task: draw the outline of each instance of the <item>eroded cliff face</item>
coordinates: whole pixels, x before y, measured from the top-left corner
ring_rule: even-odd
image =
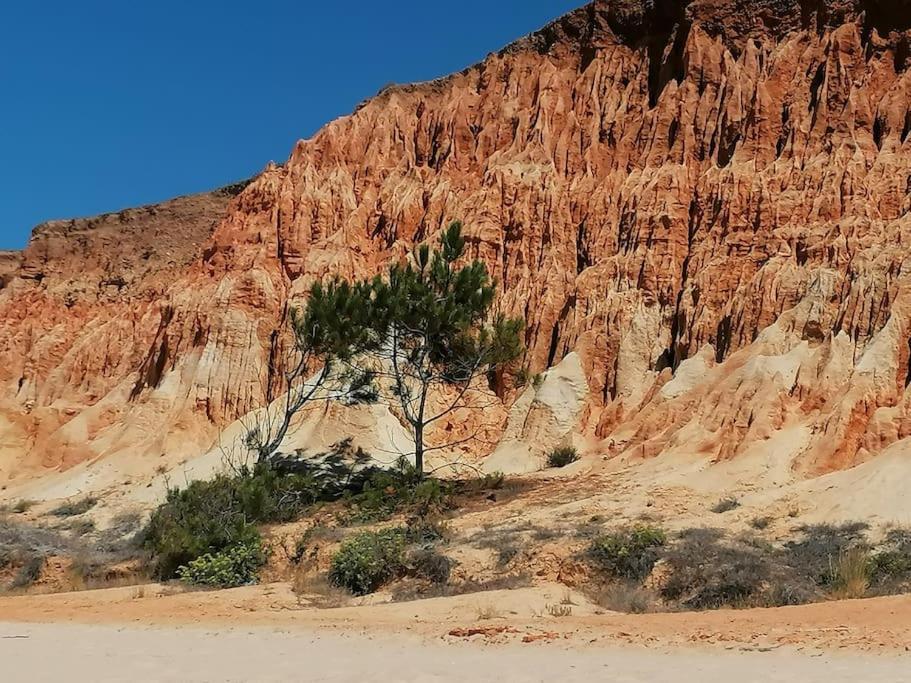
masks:
[[[225,210],[226,197],[211,195],[161,216],[41,227],[0,293],[0,333],[7,450],[54,468],[97,455],[199,448],[221,426],[277,395],[282,321],[314,280],[330,274],[370,275],[458,217],[469,229],[472,255],[485,259],[501,284],[503,309],[526,318],[527,365],[537,373],[576,351],[591,391],[579,427],[612,456],[692,452],[722,459],[750,453],[771,440],[792,456],[792,468],[809,473],[852,466],[911,433],[909,402],[911,191],[911,3],[907,0],[618,0],[598,0],[456,75],[428,83],[388,89],[295,147],[286,165],[269,167],[233,200],[213,232],[210,219]],[[10,454],[0,477],[14,470]]]

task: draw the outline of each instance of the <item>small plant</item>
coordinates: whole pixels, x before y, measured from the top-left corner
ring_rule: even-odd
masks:
[[[664,546],[667,540],[666,533],[660,528],[648,525],[635,525],[596,538],[589,547],[588,554],[597,567],[612,577],[639,580],[645,578],[651,571],[658,558],[660,548]]]
[[[575,606],[576,604],[573,598],[571,593],[567,589],[564,593],[559,603],[563,605],[568,605]]]
[[[36,504],[36,501],[23,499],[21,499],[15,503],[12,509],[14,513],[21,514],[26,512],[32,507]]]
[[[764,516],[762,517],[755,517],[750,521],[750,525],[753,529],[760,530],[764,530],[769,527],[773,520],[773,518],[768,516]]]
[[[641,614],[651,611],[653,605],[657,600],[655,595],[632,582],[624,581],[619,581],[609,585],[596,595],[595,600],[598,605],[612,611],[624,613]]]
[[[356,595],[364,595],[374,592],[386,583],[402,575],[406,569],[405,558],[407,531],[399,527],[377,531],[362,532],[344,542],[332,559],[329,574],[329,580],[333,585],[346,589]]]
[[[250,541],[238,544],[214,554],[206,554],[177,569],[178,576],[184,583],[221,588],[228,588],[256,583],[259,569],[266,561],[266,554],[260,542]]]
[[[561,468],[578,461],[580,457],[576,449],[571,446],[561,446],[552,450],[547,457],[547,466],[550,468]]]
[[[543,384],[544,378],[541,373],[536,373],[532,378],[532,385],[535,390],[540,389]]]
[[[82,515],[87,512],[97,504],[97,498],[89,496],[76,501],[67,501],[51,511],[51,514],[58,517],[66,517]]]
[[[861,598],[865,596],[869,587],[872,567],[869,552],[863,547],[853,547],[841,553],[836,560],[832,561],[830,567],[830,584],[834,595],[840,599],[850,599]]]
[[[433,584],[442,585],[448,583],[454,562],[448,557],[431,548],[418,548],[408,553],[406,571],[410,575],[426,579]]]
[[[712,512],[719,514],[725,513],[731,511],[740,507],[740,503],[736,498],[728,497],[717,502],[711,509]]]
[[[41,572],[44,565],[44,558],[39,556],[32,556],[26,560],[24,564],[19,569],[12,581],[10,585],[10,589],[18,589],[25,588],[32,584],[40,578]]]
[[[502,614],[493,604],[479,605],[476,609],[476,617],[478,621],[484,621],[502,618]]]
[[[513,376],[513,384],[515,388],[521,388],[526,386],[530,380],[530,373],[527,366],[523,366],[516,370]]]
[[[572,615],[572,605],[568,604],[551,604],[547,606],[547,611],[550,616],[558,618],[567,617]]]
[[[316,524],[306,530],[302,536],[296,542],[293,553],[287,553],[292,564],[299,564],[304,558],[309,548],[314,545],[323,542],[333,543],[341,540],[344,534],[343,530],[333,527],[329,527],[323,524]]]
[[[911,530],[903,529],[893,529],[887,535],[883,544],[871,559],[871,580],[879,586],[893,589],[899,589],[911,583]]]

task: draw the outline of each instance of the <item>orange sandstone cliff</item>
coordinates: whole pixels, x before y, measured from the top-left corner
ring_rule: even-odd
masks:
[[[720,462],[773,446],[792,471],[809,475],[854,466],[911,436],[911,92],[911,0],[596,0],[458,74],[427,83],[390,87],[295,147],[284,166],[271,165],[248,184],[101,217],[38,226],[25,252],[0,256],[0,481],[100,458],[192,456],[209,448],[221,428],[275,396],[283,336],[275,332],[312,282],[331,273],[370,275],[458,217],[469,228],[471,253],[485,260],[502,286],[501,306],[526,318],[527,365],[539,373],[573,354],[588,388],[574,430],[608,458],[694,453]]]

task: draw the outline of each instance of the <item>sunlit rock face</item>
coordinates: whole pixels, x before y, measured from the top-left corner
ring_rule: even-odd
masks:
[[[38,228],[24,253],[0,258],[0,480],[101,456],[193,454],[209,446],[221,427],[278,395],[284,337],[276,332],[313,281],[328,275],[372,275],[456,218],[466,223],[472,256],[484,259],[502,287],[501,309],[526,318],[526,364],[537,374],[574,353],[588,390],[576,427],[608,456],[695,452],[730,459],[796,425],[792,467],[807,473],[850,467],[911,434],[908,386],[911,306],[911,3],[907,0],[620,0],[593,2],[459,73],[430,83],[390,87],[294,148],[285,165],[270,165],[248,185],[88,220],[51,223]]]

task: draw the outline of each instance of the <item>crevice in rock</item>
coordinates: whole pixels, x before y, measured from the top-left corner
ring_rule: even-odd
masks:
[[[677,136],[679,128],[679,121],[675,117],[672,121],[669,127],[668,134],[668,150],[672,149],[675,143]]]
[[[715,359],[718,364],[723,363],[731,344],[732,322],[730,315],[725,315],[719,322],[716,329],[715,344]]]
[[[868,33],[875,29],[881,37],[887,37],[892,31],[903,32],[911,29],[911,0],[861,0],[859,10],[863,12],[864,18],[863,30]]]
[[[560,329],[560,322],[558,321],[553,327],[552,331],[547,363],[546,367],[548,368],[553,367],[557,351],[559,341]]]
[[[163,377],[170,355],[166,333],[166,329],[173,319],[174,311],[172,307],[168,306],[163,309],[158,331],[155,336],[156,341],[139,370],[140,377],[131,391],[130,400],[135,399],[147,387],[158,387]]]
[[[906,372],[905,382],[904,386],[907,388],[911,383],[911,338],[909,338],[908,343],[909,350],[908,365]]]
[[[911,134],[911,108],[906,113],[904,123],[903,130],[901,138],[902,142],[906,142]]]
[[[557,359],[556,358],[559,346],[560,336],[560,332],[562,325],[565,321],[570,311],[574,307],[576,300],[575,295],[571,295],[567,300],[564,305],[559,317],[555,324],[551,334],[551,340],[548,355],[547,368],[553,367]]]
[[[810,97],[809,110],[813,112],[813,122],[815,125],[816,115],[820,99],[820,91],[825,79],[825,62],[819,64],[810,85]]]
[[[791,133],[790,112],[790,105],[786,103],[782,108],[781,123],[781,131],[776,146],[776,158],[780,158],[784,150]]]
[[[655,367],[658,372],[669,367],[674,373],[685,358],[685,351],[679,341],[681,330],[684,326],[686,321],[682,309],[683,298],[687,289],[688,274],[696,230],[698,211],[698,203],[694,197],[690,203],[689,212],[687,242],[687,251],[682,263],[681,279],[674,310],[674,314],[671,323],[671,337],[669,345],[660,355]],[[694,295],[698,300],[698,292]]]
[[[806,264],[808,259],[808,248],[806,244],[802,241],[798,241],[795,247],[795,251],[796,261],[798,266],[802,266]]]
[[[883,139],[885,122],[881,116],[877,116],[874,121],[872,132],[874,142],[878,150],[882,150],[882,143]]]
[[[828,13],[825,0],[800,0],[801,24],[804,29],[808,30],[815,27],[817,31],[821,33],[825,26],[828,20]]]
[[[894,67],[897,74],[903,73],[908,65],[909,57],[911,57],[911,39],[905,34],[898,42],[893,53]]]
[[[650,108],[655,107],[662,92],[670,81],[682,82],[685,74],[685,65],[684,52],[691,25],[683,16],[674,15],[660,20],[656,33],[648,37],[646,47],[649,65],[648,86]]]
[[[589,251],[587,241],[587,236],[586,223],[583,221],[578,227],[576,243],[577,267],[577,275],[593,265]]]

